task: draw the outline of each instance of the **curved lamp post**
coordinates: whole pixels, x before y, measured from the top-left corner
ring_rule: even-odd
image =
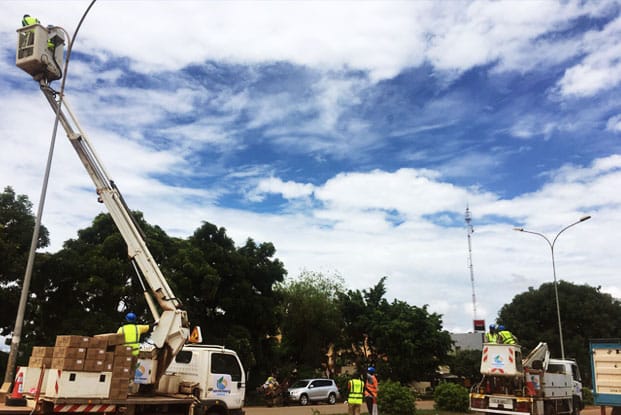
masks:
[[[591,218],[590,214],[589,216],[583,216],[577,221],[565,227],[557,233],[552,242],[544,235],[540,233],[527,230],[523,228],[514,228],[515,232],[516,231],[533,234],[541,237],[547,242],[549,246],[551,251],[552,265],[553,269],[554,285],[558,323],[560,340],[561,354],[562,359],[565,359],[563,336],[559,302],[557,282],[555,266],[554,251],[554,246],[556,241],[561,233],[573,226],[574,226]]]

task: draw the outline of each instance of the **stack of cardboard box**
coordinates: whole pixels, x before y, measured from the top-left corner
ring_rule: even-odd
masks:
[[[130,381],[133,377],[133,371],[136,360],[132,353],[132,347],[124,344],[124,336],[120,334],[102,334],[91,337],[87,336],[65,335],[57,336],[55,347],[34,347],[29,362],[28,367],[37,368],[55,369],[59,371],[68,371],[81,373],[86,372],[96,372],[100,373],[109,379],[110,388],[108,398],[113,399],[123,399],[127,397]]]

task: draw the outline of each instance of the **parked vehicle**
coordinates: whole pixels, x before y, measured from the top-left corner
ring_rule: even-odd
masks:
[[[287,389],[287,400],[291,402],[299,402],[300,405],[305,406],[312,402],[326,402],[332,405],[335,404],[340,397],[340,393],[336,384],[333,379],[303,379],[296,382]]]

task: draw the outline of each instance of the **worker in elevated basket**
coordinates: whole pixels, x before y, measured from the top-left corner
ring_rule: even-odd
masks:
[[[152,326],[149,325],[137,324],[137,318],[136,313],[130,312],[125,315],[126,324],[119,328],[117,332],[119,334],[124,334],[125,338],[125,345],[128,345],[132,347],[132,352],[133,356],[137,357],[139,353],[140,349],[140,336],[147,333],[151,330]]]

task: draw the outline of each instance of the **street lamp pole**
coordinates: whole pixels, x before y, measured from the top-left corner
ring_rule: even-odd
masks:
[[[574,226],[591,218],[591,216],[583,216],[577,221],[565,227],[557,233],[552,242],[544,235],[538,232],[530,231],[523,228],[513,228],[516,231],[533,234],[542,237],[549,245],[551,253],[553,273],[554,282],[554,286],[558,324],[560,340],[561,354],[562,359],[565,359],[562,327],[558,292],[558,288],[555,265],[554,248],[556,241],[562,232]]]

